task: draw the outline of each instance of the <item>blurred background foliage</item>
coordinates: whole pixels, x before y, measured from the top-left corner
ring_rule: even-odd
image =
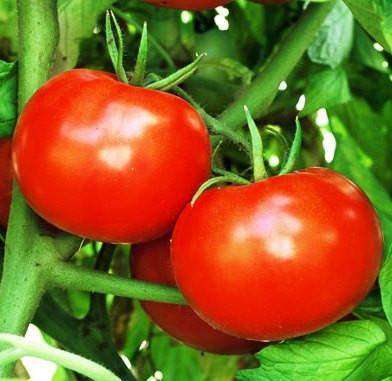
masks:
[[[258,122],[264,138],[266,160],[270,173],[277,173],[284,158],[286,146],[293,138],[295,116],[299,113],[304,131],[304,147],[298,164],[299,168],[314,165],[331,167],[345,174],[359,184],[373,201],[382,219],[387,247],[392,243],[392,90],[391,57],[392,27],[385,22],[392,14],[387,1],[378,1],[386,10],[377,8],[366,18],[362,12],[369,3],[365,0],[339,1],[306,54],[287,80],[280,84],[280,92],[268,112]],[[123,29],[126,49],[125,64],[127,68],[133,67],[144,21],[148,22],[149,44],[148,71],[164,75],[192,61],[197,53],[208,53],[196,74],[182,86],[212,115],[218,115],[233,101],[262,69],[266,61],[290,26],[296,22],[303,10],[304,2],[293,1],[283,6],[262,5],[243,0],[234,1],[225,8],[196,13],[158,8],[136,0],[58,0],[61,37],[53,73],[76,67],[86,67],[112,71],[110,60],[106,51],[104,31],[104,11],[111,6]],[[158,380],[183,381],[232,381],[238,369],[254,367],[259,363],[252,357],[224,357],[201,353],[175,342],[151,324],[137,302],[116,298],[90,297],[85,293],[56,291],[46,296],[34,322],[46,332],[49,341],[105,363],[113,363],[112,368],[126,380]],[[16,119],[16,67],[17,45],[15,0],[0,0],[0,123],[0,136],[11,135]],[[221,146],[216,157],[216,166],[240,173],[248,170],[249,163],[237,147],[226,144]],[[386,319],[381,306],[381,294],[378,288],[357,311],[358,315]],[[128,265],[129,247],[120,247],[115,250],[111,271],[129,277]],[[100,244],[92,243],[82,248],[74,260],[86,266],[94,267]],[[392,297],[392,284],[381,281],[385,314],[392,315],[392,306],[385,301]],[[59,368],[53,380],[74,380],[80,377]],[[132,375],[125,369],[123,360],[132,366]],[[268,380],[251,376],[247,380]],[[392,272],[392,263],[384,272]]]

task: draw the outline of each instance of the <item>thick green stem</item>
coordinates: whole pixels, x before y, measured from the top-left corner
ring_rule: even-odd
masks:
[[[264,115],[278,93],[279,84],[286,79],[301,59],[305,51],[313,41],[324,20],[337,1],[333,0],[325,3],[311,5],[299,21],[285,36],[277,49],[272,55],[259,75],[249,87],[243,91],[242,96],[238,99],[222,113],[219,119],[223,124],[231,129],[235,129],[243,126],[246,121],[246,117],[243,111],[244,104],[248,107],[254,118],[258,118]]]
[[[61,262],[57,262],[55,266],[51,269],[50,275],[50,285],[54,287],[100,293],[110,294],[118,296],[153,301],[177,304],[186,304],[182,295],[177,289],[171,287],[159,285],[131,279],[128,279],[98,271],[88,269],[83,267],[79,267],[72,264]]]
[[[42,274],[39,245],[34,249],[34,244],[39,236],[37,219],[33,213],[26,204],[17,186],[15,186],[11,211],[6,240],[5,256],[2,283],[0,289],[0,332],[23,334],[32,319],[37,308],[44,289],[45,278]],[[38,1],[24,0],[18,0],[19,52],[19,110],[22,110],[27,101],[34,93],[48,78],[58,39],[57,5],[55,0],[42,0]],[[13,366],[0,367],[0,378],[8,375]]]

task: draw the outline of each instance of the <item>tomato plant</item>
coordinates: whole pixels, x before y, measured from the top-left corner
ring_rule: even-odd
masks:
[[[7,224],[8,218],[11,200],[12,182],[12,175],[11,152],[11,139],[0,139],[0,199],[0,223],[4,228]]]
[[[392,375],[392,165],[391,6],[384,0],[116,0],[94,1],[66,0],[1,0],[0,9],[0,379],[128,381],[282,381],[387,381]],[[25,357],[54,361],[57,371],[34,363]]]
[[[163,7],[191,10],[200,10],[211,9],[220,6],[224,5],[230,2],[232,0],[145,0],[146,2]]]
[[[261,343],[241,339],[227,335],[211,327],[197,316],[190,307],[186,306],[152,302],[142,302],[142,306],[153,321],[163,330],[178,340],[192,347],[204,351],[221,354],[239,354],[253,352],[262,347]],[[136,245],[132,251],[131,271],[136,279],[172,286],[176,285],[170,259],[170,237],[166,236],[158,240],[143,244]]]
[[[55,226],[81,236],[108,242],[140,242],[156,238],[166,233],[173,225],[177,216],[201,183],[208,177],[210,168],[210,143],[204,122],[189,104],[175,96],[156,91],[129,86],[118,81],[107,73],[89,70],[75,70],[61,74],[50,81],[35,94],[21,116],[15,134],[13,155],[16,177],[27,200],[36,212]]]
[[[178,220],[173,236],[173,266],[177,283],[192,307],[211,325],[228,333],[249,339],[268,340],[282,340],[299,336],[318,330],[340,319],[353,310],[365,297],[374,285],[381,264],[382,238],[378,217],[369,201],[359,188],[341,175],[326,169],[312,168],[303,171],[268,179],[251,185],[230,187],[208,191],[198,199],[193,207],[189,205]]]

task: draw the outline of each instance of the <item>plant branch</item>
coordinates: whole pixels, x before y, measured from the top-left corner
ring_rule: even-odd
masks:
[[[271,56],[260,73],[249,87],[244,90],[241,96],[222,113],[219,119],[222,123],[232,129],[236,129],[242,127],[246,121],[246,117],[243,111],[244,105],[247,105],[251,113],[255,119],[262,117],[266,112],[278,93],[279,84],[286,79],[301,59],[303,55],[314,39],[324,20],[337,2],[333,0],[323,3],[309,6],[299,21],[285,36],[280,43],[277,49]]]
[[[163,302],[177,304],[186,304],[182,295],[177,289],[171,287],[130,279],[128,279],[98,271],[77,266],[59,261],[51,270],[49,282],[52,287],[56,287],[90,292],[110,294],[117,296],[153,301]]]
[[[42,274],[42,268],[40,258],[41,250],[49,249],[45,243],[40,240],[38,219],[27,205],[17,186],[14,185],[13,199],[5,246],[5,256],[3,274],[0,290],[0,332],[5,332],[17,334],[24,334],[35,313],[44,290],[45,278]],[[28,0],[18,0],[17,5],[18,10],[19,46],[19,87],[18,91],[19,99],[19,111],[21,111],[28,100],[39,87],[48,79],[58,41],[57,2],[53,0],[32,1]],[[0,378],[8,376],[12,370],[12,364],[0,367]]]

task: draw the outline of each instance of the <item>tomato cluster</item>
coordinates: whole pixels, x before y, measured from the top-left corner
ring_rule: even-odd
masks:
[[[59,74],[36,92],[20,116],[14,137],[13,160],[15,176],[27,201],[38,214],[57,227],[75,234],[100,241],[138,243],[134,248],[131,269],[137,279],[179,287],[190,307],[150,302],[142,303],[145,310],[162,329],[182,342],[201,350],[229,354],[252,352],[262,347],[264,342],[288,339],[316,331],[342,318],[353,310],[373,287],[380,267],[383,242],[377,214],[364,193],[345,177],[329,169],[313,168],[267,179],[245,186],[227,186],[206,191],[193,203],[189,203],[197,189],[210,175],[211,148],[207,129],[199,114],[184,100],[170,94],[127,85],[105,72],[81,69]],[[0,149],[3,177],[1,223],[6,223],[11,184],[10,141],[1,141]],[[174,229],[172,241],[166,236]]]

